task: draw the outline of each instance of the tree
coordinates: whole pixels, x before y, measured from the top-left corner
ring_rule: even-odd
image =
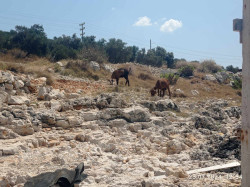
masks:
[[[166,58],[165,59],[167,63],[167,66],[170,68],[174,68],[175,67],[174,54],[171,52],[167,52]]]
[[[139,64],[140,62],[142,65],[145,58],[146,51],[145,48],[143,48],[137,52],[137,56],[136,60]]]
[[[106,45],[106,54],[107,52],[109,62],[114,63],[125,62],[129,60],[130,58],[129,54],[129,49],[126,48],[126,43],[119,39],[118,39],[113,38],[109,40],[109,41]]]
[[[16,33],[11,40],[11,47],[14,48],[19,48],[22,50],[27,52],[28,54],[26,55],[33,54],[40,56],[45,56],[47,52],[47,38],[42,25],[35,24],[29,28],[22,26],[17,26],[15,27]]]

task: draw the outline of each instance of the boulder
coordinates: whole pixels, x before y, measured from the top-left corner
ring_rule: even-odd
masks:
[[[11,105],[23,105],[24,104],[29,105],[30,104],[30,100],[25,96],[10,96],[8,99],[8,104]]]
[[[24,82],[21,80],[16,80],[14,83],[15,90],[16,89],[20,89],[24,87]]]
[[[230,78],[228,73],[226,72],[217,72],[215,75],[215,77],[219,83],[228,83]]]
[[[207,74],[204,76],[204,80],[215,81],[217,80],[214,75],[210,74]]]
[[[48,95],[51,90],[51,88],[47,87],[43,87],[45,86],[41,87],[40,87],[38,91],[38,97],[37,98],[41,100],[48,100]]]
[[[50,106],[52,110],[59,111],[61,111],[62,107],[61,102],[57,100],[52,99],[50,102]]]
[[[7,93],[4,91],[0,91],[0,107],[4,102],[5,104],[8,100],[8,93]]]
[[[93,121],[98,119],[98,112],[96,111],[90,111],[86,112],[83,112],[81,113],[81,117],[83,117],[84,121]]]
[[[70,127],[70,125],[68,121],[66,120],[61,119],[56,121],[56,126],[59,127],[63,127],[61,128],[66,129]]]
[[[129,122],[149,122],[150,120],[150,114],[147,108],[143,108],[139,106],[132,106],[134,107],[127,108],[122,110],[122,114],[121,114],[123,118],[124,118]]]
[[[0,127],[0,139],[13,139],[18,137],[18,134],[15,133],[10,129],[4,127]]]
[[[55,63],[61,67],[63,67],[64,66],[62,62],[59,61]]]
[[[0,83],[8,83],[12,84],[14,81],[14,75],[12,73],[5,71],[1,71],[0,74]]]
[[[217,126],[215,120],[212,118],[208,116],[204,116],[196,115],[192,117],[194,118],[193,119],[195,128],[203,128],[211,130],[218,130],[219,128],[218,124]]]
[[[113,120],[112,120],[108,122],[108,126],[112,128],[113,127],[118,127],[116,128],[123,127],[127,124],[126,120],[122,119],[115,119]]]
[[[35,132],[34,131],[32,124],[27,122],[23,120],[13,120],[11,125],[9,127],[16,133],[23,136],[30,135],[31,135]]]
[[[89,65],[90,67],[91,68],[95,71],[99,71],[100,70],[100,66],[97,62],[93,61],[90,61]]]
[[[61,91],[58,89],[52,89],[48,94],[48,98],[49,100],[54,99],[60,99],[64,98],[65,93],[63,92],[65,91]]]

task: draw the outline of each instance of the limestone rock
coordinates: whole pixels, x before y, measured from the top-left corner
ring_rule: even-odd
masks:
[[[24,136],[28,135],[32,135],[34,133],[34,129],[31,123],[26,122],[23,120],[13,120],[12,125],[10,127],[14,132],[20,135]]]
[[[177,154],[186,149],[187,149],[187,146],[183,143],[178,140],[174,139],[167,142],[167,153],[170,154]]]
[[[90,61],[89,66],[95,71],[99,71],[100,70],[100,66],[97,62],[93,61]]]
[[[146,122],[150,121],[150,115],[148,109],[140,107],[141,106],[132,106],[134,107],[127,108],[123,110],[121,115],[129,122]]]
[[[0,127],[0,139],[13,139],[18,137],[18,135],[11,130],[7,128],[3,127]]]
[[[29,105],[30,103],[30,99],[26,98],[28,97],[22,96],[10,96],[8,99],[8,104],[11,105],[23,105],[24,104]]]
[[[214,81],[218,80],[213,76],[215,75],[210,74],[206,74],[204,77],[204,80]]]

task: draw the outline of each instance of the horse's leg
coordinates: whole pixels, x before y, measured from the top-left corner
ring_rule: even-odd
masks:
[[[117,85],[119,84],[119,79],[120,78],[116,79]]]
[[[171,99],[171,95],[170,88],[168,85],[169,98]]]
[[[162,97],[164,97],[165,93],[165,89],[163,89],[163,93]]]

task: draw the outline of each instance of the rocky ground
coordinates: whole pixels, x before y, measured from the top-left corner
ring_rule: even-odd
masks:
[[[0,183],[0,187],[11,186],[22,186],[29,178],[45,172],[51,172],[62,168],[73,169],[80,163],[84,161],[87,178],[78,185],[81,186],[143,186],[147,187],[170,186],[240,186],[239,168],[230,169],[198,174],[188,175],[187,171],[200,168],[233,162],[240,161],[240,142],[237,135],[237,131],[241,124],[241,111],[233,99],[222,99],[208,98],[197,102],[184,98],[162,98],[156,97],[150,98],[147,92],[113,92],[90,96],[96,90],[104,90],[108,87],[112,87],[101,81],[95,82],[90,82],[68,79],[58,79],[52,87],[46,85],[46,78],[40,78],[36,79],[30,76],[6,71],[0,71]]]

